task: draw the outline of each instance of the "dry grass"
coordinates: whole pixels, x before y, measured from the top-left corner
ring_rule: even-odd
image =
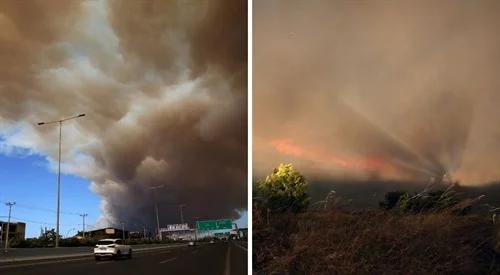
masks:
[[[256,274],[500,274],[500,254],[494,247],[499,245],[499,229],[486,219],[478,216],[459,216],[442,213],[411,215],[399,215],[388,211],[378,210],[367,210],[355,213],[336,209],[328,212],[308,212],[300,215],[286,214],[275,215],[271,217],[269,226],[259,211],[254,211],[254,269]]]

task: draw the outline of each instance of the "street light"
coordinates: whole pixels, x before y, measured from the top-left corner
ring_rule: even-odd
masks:
[[[60,208],[60,178],[61,162],[61,158],[62,136],[62,123],[65,121],[85,116],[85,114],[81,114],[79,115],[55,121],[43,122],[39,122],[38,125],[41,126],[48,124],[52,124],[57,123],[59,124],[59,143],[58,164],[58,168],[57,189],[57,204],[56,225],[56,232],[55,247],[57,248],[59,245],[59,230]]]
[[[122,240],[125,240],[125,222],[123,221],[121,221],[122,229]]]
[[[159,217],[158,208],[158,204],[155,197],[154,202],[155,200],[156,221],[157,219],[157,237],[160,241],[162,240],[162,236],[160,232]],[[163,185],[159,185],[157,186],[149,187],[149,190],[153,190],[157,189],[162,188],[165,186]]]
[[[179,204],[179,206],[177,207],[179,207],[181,222],[181,224],[184,224],[183,212],[183,208],[186,207],[186,204]]]
[[[194,218],[193,216],[195,231],[195,242],[197,242],[197,235],[198,221],[196,220],[200,219],[200,216],[195,216]]]

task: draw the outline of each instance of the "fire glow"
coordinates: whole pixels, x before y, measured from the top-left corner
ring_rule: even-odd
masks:
[[[366,171],[377,171],[386,173],[396,172],[397,168],[387,162],[382,157],[370,157],[362,159],[355,159],[345,158],[330,154],[326,152],[320,152],[320,150],[315,150],[310,148],[306,148],[295,144],[291,139],[277,139],[270,142],[276,151],[284,155],[292,156],[303,160],[310,161],[327,166],[335,166],[347,169]]]

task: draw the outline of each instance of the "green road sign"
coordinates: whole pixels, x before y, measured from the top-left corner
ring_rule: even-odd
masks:
[[[197,221],[197,230],[204,231],[215,230],[232,229],[232,220],[230,219],[223,219],[219,220],[215,220],[201,221]]]

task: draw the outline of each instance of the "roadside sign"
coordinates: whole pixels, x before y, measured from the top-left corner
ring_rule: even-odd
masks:
[[[198,221],[196,223],[197,229],[200,231],[222,230],[225,229],[232,229],[232,220],[230,219],[220,219],[222,220],[218,220]]]
[[[181,231],[185,231],[189,230],[189,227],[187,223],[183,223],[185,224],[171,224],[166,226],[168,227],[164,228],[160,228],[160,232],[166,232]]]

